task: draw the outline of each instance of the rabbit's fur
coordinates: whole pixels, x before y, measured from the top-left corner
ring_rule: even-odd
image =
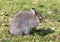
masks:
[[[39,16],[39,12],[38,14],[34,8],[32,8],[30,12],[23,11],[19,12],[13,17],[10,27],[9,32],[14,35],[26,35],[30,33],[30,30],[34,28],[34,27],[38,27],[37,26],[40,21],[41,18],[42,20],[42,16]]]

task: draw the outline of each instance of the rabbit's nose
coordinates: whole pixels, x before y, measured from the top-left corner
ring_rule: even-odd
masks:
[[[38,17],[41,19],[42,19],[42,17]]]
[[[42,17],[38,17],[40,23],[41,21],[42,23],[43,18]]]

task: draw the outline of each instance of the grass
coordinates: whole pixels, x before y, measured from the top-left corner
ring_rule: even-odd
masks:
[[[37,2],[36,0],[33,1],[30,1],[30,0],[0,0],[0,42],[60,42],[60,0],[38,0]],[[29,11],[31,7],[33,7],[36,8],[37,11],[41,12],[44,18],[42,23],[40,24],[40,30],[39,31],[36,31],[36,30],[32,31],[31,35],[26,35],[26,36],[15,36],[10,34],[8,30],[9,30],[9,26],[12,19],[12,18],[15,14],[20,11],[25,10],[25,11]],[[35,1],[36,1],[36,2]]]

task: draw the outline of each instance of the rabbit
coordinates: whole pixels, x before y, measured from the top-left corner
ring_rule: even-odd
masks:
[[[35,9],[36,8],[31,8],[31,10],[27,12],[28,11],[20,11],[17,13],[16,14],[13,18],[11,22],[9,32],[14,35],[28,35],[30,32],[30,30],[34,29],[32,28],[36,29],[33,27],[37,27],[38,26],[38,22],[39,24],[42,18],[41,14],[38,13]]]

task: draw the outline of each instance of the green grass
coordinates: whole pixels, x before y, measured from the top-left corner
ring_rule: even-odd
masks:
[[[30,2],[29,0],[0,0],[0,42],[60,42],[60,0],[39,0],[35,2],[34,1]],[[28,11],[29,11],[31,7],[34,7],[37,11],[41,12],[44,18],[42,23],[40,25],[40,31],[35,31],[37,30],[32,31],[31,35],[21,36],[15,36],[10,34],[8,30],[9,30],[9,26],[13,16],[18,12],[23,10]]]

